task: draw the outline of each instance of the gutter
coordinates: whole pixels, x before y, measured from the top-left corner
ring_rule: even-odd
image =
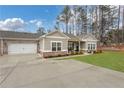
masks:
[[[10,40],[33,40],[35,41],[40,40],[38,38],[36,39],[24,38],[3,38],[1,39]]]

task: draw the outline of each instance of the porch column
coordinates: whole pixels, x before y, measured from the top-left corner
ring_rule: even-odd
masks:
[[[0,54],[2,57],[3,53],[3,39],[0,39]]]
[[[80,50],[80,40],[79,42],[79,52]]]

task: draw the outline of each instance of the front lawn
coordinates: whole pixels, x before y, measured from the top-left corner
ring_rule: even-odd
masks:
[[[124,52],[103,52],[105,53],[91,55],[85,56],[83,56],[71,57],[67,59],[72,59],[77,60],[83,62],[84,62],[95,65],[107,68],[119,71],[124,72]]]

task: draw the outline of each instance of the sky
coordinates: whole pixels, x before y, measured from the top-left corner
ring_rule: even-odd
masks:
[[[57,5],[59,6],[55,5],[38,5],[40,6],[36,5],[26,5],[28,6],[20,5],[21,6],[17,5],[12,5],[8,6],[0,5],[0,29],[7,30],[12,30],[23,31],[32,32],[36,32],[37,28],[40,27],[45,27],[45,29],[53,29],[56,19],[57,15],[59,15],[63,8],[63,6]]]
[[[39,28],[37,27],[43,27],[47,30],[52,30],[54,28],[56,21],[56,17],[60,14],[63,9],[64,6],[56,5],[5,5],[7,6],[3,5],[0,5],[0,29],[4,30],[21,31],[26,32],[24,31],[29,32],[37,32],[35,31]],[[120,27],[122,27],[122,17],[120,20]],[[122,8],[121,11],[122,13]]]

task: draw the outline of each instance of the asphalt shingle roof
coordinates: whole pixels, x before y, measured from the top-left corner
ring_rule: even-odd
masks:
[[[33,39],[37,39],[42,35],[37,33],[21,32],[11,31],[6,31],[0,30],[0,38],[26,38]],[[93,40],[97,40],[94,35],[90,34],[83,35],[77,36],[73,36],[75,35],[71,34],[63,33],[70,38],[69,41],[80,41],[84,39],[86,39],[90,37],[92,37]]]
[[[84,35],[80,35],[79,38],[83,40],[84,40],[89,38],[93,40],[97,40],[93,34],[89,33],[88,33]]]
[[[76,36],[75,36],[72,34],[63,33],[66,35],[71,39],[68,41],[80,41],[80,39]]]
[[[8,31],[4,31],[0,30],[0,37],[5,38],[26,38],[35,39],[39,37],[40,35],[36,33],[34,33],[22,32]]]

